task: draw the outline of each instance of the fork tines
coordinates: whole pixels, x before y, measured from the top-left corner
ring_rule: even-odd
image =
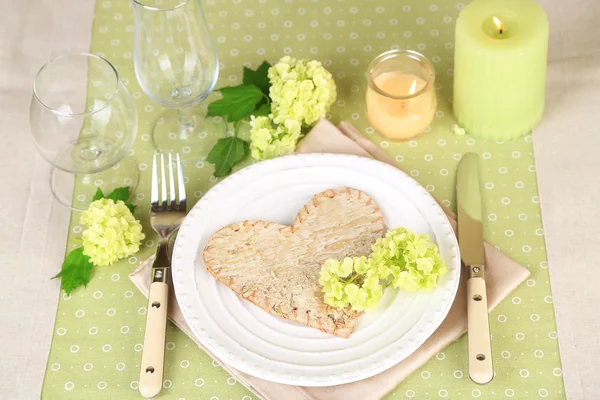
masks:
[[[177,182],[177,191],[176,189],[174,176],[172,155],[168,153],[168,173],[169,189],[167,192],[167,183],[165,165],[165,158],[163,153],[159,153],[160,159],[160,180],[158,177],[157,154],[155,153],[153,157],[151,191],[151,203],[152,211],[181,210],[186,211],[186,197],[183,172],[180,157],[178,153],[176,155]],[[161,186],[161,195],[159,200],[159,181]]]

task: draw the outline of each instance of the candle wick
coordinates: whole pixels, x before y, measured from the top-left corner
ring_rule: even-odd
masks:
[[[503,33],[503,31],[504,25],[500,19],[495,16],[492,17],[494,23],[496,26],[498,30],[500,35],[504,34]]]

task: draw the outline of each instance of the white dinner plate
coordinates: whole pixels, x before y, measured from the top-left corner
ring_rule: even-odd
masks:
[[[348,155],[326,154],[307,154],[286,156],[252,165],[232,175],[211,189],[189,212],[179,231],[173,255],[173,278],[176,296],[183,315],[197,339],[218,358],[232,367],[251,375],[270,381],[303,386],[324,386],[341,384],[368,378],[389,368],[408,357],[436,330],[448,313],[458,288],[460,271],[460,257],[456,238],[445,214],[429,193],[414,180],[396,168],[376,160]],[[387,288],[377,309],[362,314],[358,319],[354,333],[346,340],[272,315],[244,300],[216,280],[206,271],[201,254],[210,236],[225,225],[245,220],[261,219],[290,225],[300,209],[315,194],[338,186],[346,186],[364,191],[376,201],[384,215],[386,228],[405,227],[417,233],[426,233],[436,242],[449,273],[440,279],[438,286],[434,291],[410,293]]]

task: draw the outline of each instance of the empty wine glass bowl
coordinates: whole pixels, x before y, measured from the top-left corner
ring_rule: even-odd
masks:
[[[109,190],[113,179],[100,173],[112,167],[120,166],[120,175],[127,174],[126,180],[134,187],[137,180],[137,167],[131,170],[131,161],[123,163],[135,139],[137,131],[137,113],[132,100],[121,82],[114,66],[106,60],[96,55],[81,53],[60,56],[46,63],[39,71],[34,81],[32,98],[30,106],[30,125],[32,138],[40,154],[55,167],[52,176],[52,190],[56,197],[63,203],[71,205],[71,195],[66,188],[69,184],[63,180],[74,180],[73,174],[77,175],[83,183],[94,183]]]
[[[152,99],[168,109],[156,122],[153,129],[152,139],[155,147],[164,151],[180,153],[185,161],[195,160],[204,157],[210,147],[208,142],[214,138],[225,134],[226,127],[221,118],[206,118],[206,108],[198,105],[212,92],[218,77],[218,57],[199,0],[132,0],[134,15],[134,61],[136,76],[144,92]]]
[[[171,108],[184,108],[193,106],[204,99],[214,87],[218,76],[218,58],[199,4],[196,0],[134,0],[135,24],[135,63],[137,78],[146,94],[161,105]]]

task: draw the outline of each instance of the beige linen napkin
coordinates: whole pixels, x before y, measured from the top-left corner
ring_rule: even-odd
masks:
[[[373,377],[353,383],[328,387],[299,387],[270,382],[245,374],[226,365],[216,359],[228,372],[262,399],[271,400],[336,400],[359,399],[363,400],[378,399],[396,387],[401,381],[449,344],[457,339],[465,332],[467,327],[465,275],[463,272],[456,298],[445,320],[427,341],[408,358],[391,368]],[[301,142],[297,149],[298,153],[336,153],[353,154],[377,159],[395,166],[395,161],[361,134],[350,123],[342,122],[337,128],[327,121],[320,121]],[[486,273],[489,310],[493,308],[530,275],[529,271],[508,258],[486,242],[485,251],[487,268]],[[173,290],[170,290],[169,316],[173,323],[185,333],[210,355],[194,336],[185,321],[176,302]],[[144,261],[129,277],[146,297],[150,283],[151,259]],[[455,214],[442,205],[454,229],[456,230]],[[467,361],[467,353],[463,358],[466,367]]]

